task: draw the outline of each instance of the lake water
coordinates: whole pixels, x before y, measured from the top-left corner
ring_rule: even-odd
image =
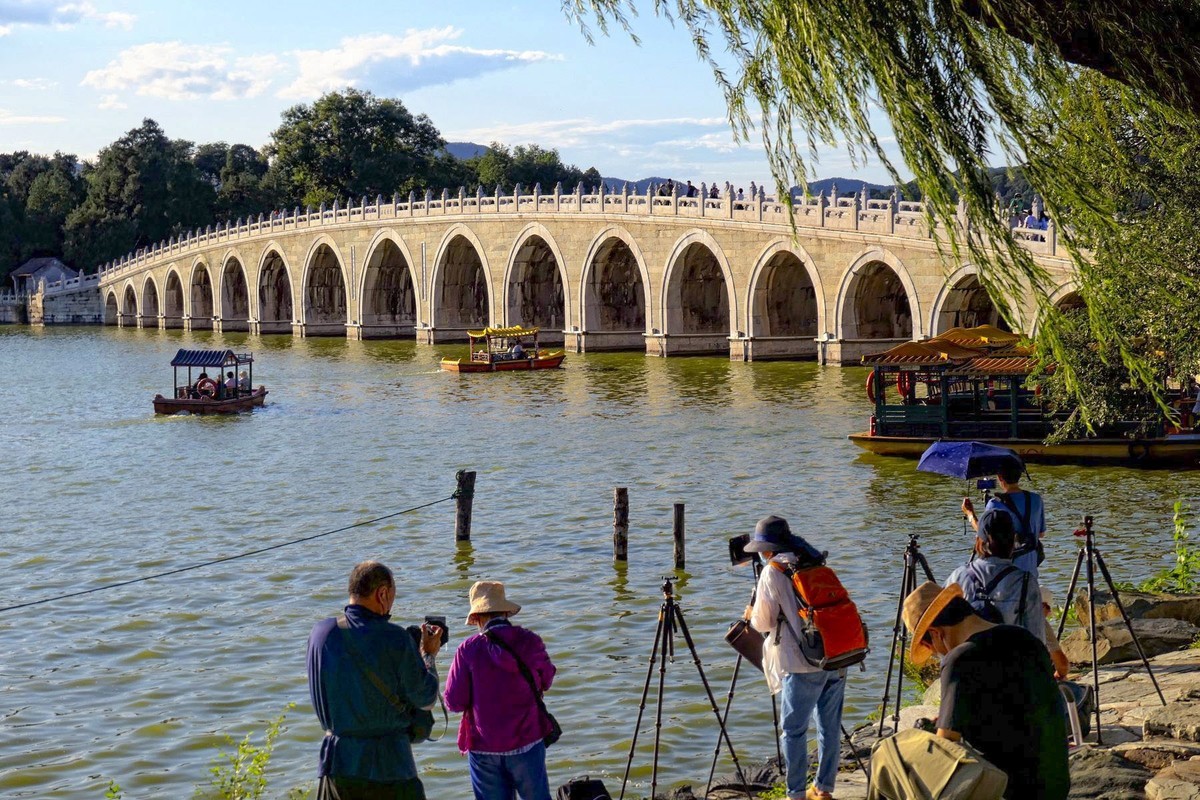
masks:
[[[452,643],[439,660],[444,674],[454,644],[471,632],[462,623],[472,581],[500,578],[524,609],[516,620],[543,635],[560,673],[546,701],[567,732],[548,757],[552,786],[581,773],[604,774],[610,789],[620,785],[657,620],[660,578],[670,570],[672,503],[686,503],[688,570],[678,583],[679,598],[713,687],[722,703],[735,660],[721,636],[749,599],[751,574],[728,566],[726,540],[774,512],[824,550],[868,618],[875,646],[863,672],[851,672],[845,721],[860,722],[880,697],[907,533],[918,533],[939,579],[964,558],[970,543],[957,512],[963,483],[916,472],[914,462],[867,456],[844,438],[867,424],[862,370],[793,363],[735,364],[719,358],[654,359],[635,354],[569,356],[562,371],[463,376],[438,371],[437,360],[462,346],[90,328],[32,329],[0,326],[0,497],[4,500],[2,606],[158,572],[331,529],[448,496],[459,468],[478,470],[472,544],[455,546],[452,502],[389,521],[194,572],[0,615],[0,794],[6,797],[100,798],[112,778],[133,798],[191,796],[227,736],[255,735],[294,702],[272,763],[271,796],[313,780],[320,731],[308,703],[303,652],[310,627],[343,606],[347,572],[356,561],[377,557],[397,570],[397,621],[443,612],[452,619]],[[1049,530],[1045,571],[1061,600],[1077,547],[1070,534],[1083,511],[1096,515],[1100,545],[1117,580],[1138,580],[1169,564],[1172,502],[1196,495],[1200,474],[1058,466],[1032,468],[1034,487],[1047,497]],[[170,358],[178,347],[227,347],[255,352],[255,381],[271,388],[266,409],[233,418],[155,417],[149,399],[171,388]],[[716,726],[681,640],[667,675],[660,785],[704,779],[715,747]],[[768,697],[761,676],[743,672],[731,717],[731,735],[744,761],[774,754]],[[466,764],[448,738],[418,746],[417,757],[431,798],[469,797]],[[630,488],[630,563],[616,568],[611,559],[612,487]],[[648,785],[653,716],[650,706],[634,764],[639,788]]]

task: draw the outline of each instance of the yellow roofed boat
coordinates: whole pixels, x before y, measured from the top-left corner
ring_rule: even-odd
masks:
[[[548,351],[540,348],[538,340],[539,328],[509,327],[490,327],[475,331],[468,331],[469,347],[467,358],[443,358],[440,365],[443,370],[466,373],[559,368],[565,358],[564,351]]]

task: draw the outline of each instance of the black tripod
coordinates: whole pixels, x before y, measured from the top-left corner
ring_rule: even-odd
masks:
[[[925,557],[920,551],[918,534],[910,534],[908,543],[904,552],[904,569],[896,612],[890,656],[884,693],[880,707],[880,718],[878,734],[882,738],[893,677],[895,673],[896,683],[895,709],[893,716],[893,733],[898,731],[899,719],[904,673],[904,661],[907,655],[908,632],[903,623],[903,608],[905,599],[917,586],[917,566],[920,565],[928,581],[934,581],[933,574]],[[900,646],[897,651],[897,642]]]
[[[1061,638],[1066,623],[1067,611],[1071,606],[1081,569],[1086,561],[1086,586],[1089,615],[1089,630],[1092,652],[1092,665],[1097,744],[1102,744],[1097,643],[1097,626],[1095,600],[1096,590],[1094,576],[1096,567],[1098,566],[1140,657],[1154,685],[1161,702],[1166,705],[1165,699],[1118,593],[1102,555],[1095,546],[1094,539],[1093,520],[1092,516],[1084,516],[1082,528],[1075,531],[1073,535],[1084,539],[1084,544],[1079,550],[1066,598],[1063,615],[1060,620],[1057,635]]]
[[[727,722],[741,669],[745,657],[739,652],[735,664],[732,679],[727,693],[724,711],[721,717],[723,733]],[[777,699],[773,694],[771,698],[773,723],[778,763],[783,763],[780,741],[780,728]],[[711,790],[711,786],[719,758],[721,742],[721,735],[719,734],[715,748],[709,776],[706,785],[705,798]],[[753,560],[752,565],[755,587],[751,594],[750,605],[754,605],[757,595],[757,584],[764,565],[759,560]]]
[[[745,789],[747,799],[751,800],[751,794],[735,751],[729,738],[725,724],[705,673],[688,628],[674,595],[672,578],[664,575],[661,590],[665,599],[660,609],[654,643],[649,659],[649,663],[619,799],[624,798],[656,660],[659,662],[656,713],[650,796],[652,800],[656,794],[663,706],[663,693],[665,681],[667,659],[674,661],[674,635],[677,627],[687,645],[721,732],[721,737],[727,746],[739,779]]]

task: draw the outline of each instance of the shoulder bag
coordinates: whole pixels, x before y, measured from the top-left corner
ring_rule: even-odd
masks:
[[[529,685],[533,694],[540,713],[548,720],[551,726],[551,731],[543,737],[543,742],[547,748],[556,743],[562,737],[562,729],[556,719],[546,708],[541,691],[539,691],[531,671],[512,647],[491,631],[484,631],[483,635],[490,641],[509,653],[515,660],[519,670]]]

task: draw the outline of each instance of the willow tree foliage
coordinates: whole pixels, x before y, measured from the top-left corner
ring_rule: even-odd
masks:
[[[818,146],[846,146],[860,163],[871,157],[883,163],[898,184],[900,166],[912,171],[932,224],[942,226],[939,242],[956,257],[979,265],[982,281],[1003,315],[1013,321],[1012,298],[1032,288],[1038,298],[1041,340],[1060,363],[1060,377],[1074,394],[1079,388],[1070,351],[1064,344],[1065,320],[1049,305],[1050,282],[1004,224],[986,168],[996,161],[1024,165],[1024,175],[1042,196],[1052,219],[1068,222],[1059,229],[1080,273],[1080,291],[1089,308],[1092,336],[1115,347],[1115,353],[1139,381],[1151,376],[1106,316],[1120,301],[1098,277],[1075,231],[1117,226],[1113,197],[1088,179],[1086,166],[1065,156],[1057,138],[1062,126],[1062,106],[1076,88],[1075,79],[1082,70],[1093,70],[1126,86],[1155,113],[1183,120],[1200,113],[1200,59],[1196,51],[1200,22],[1193,2],[1106,0],[1084,3],[958,0],[673,0],[563,0],[564,11],[579,22],[586,36],[621,28],[636,38],[636,13],[648,8],[683,25],[724,92],[734,134],[743,139],[758,129],[779,189],[808,179]],[[1074,135],[1085,145],[1107,122],[1076,119]],[[877,131],[880,113],[891,125],[899,158],[895,160]]]

